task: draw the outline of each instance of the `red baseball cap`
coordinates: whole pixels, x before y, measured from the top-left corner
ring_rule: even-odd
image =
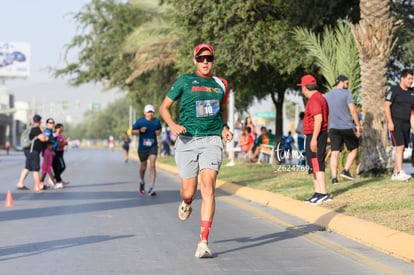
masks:
[[[309,74],[305,75],[301,78],[301,83],[297,84],[297,86],[300,86],[313,85],[317,84],[317,81],[314,76],[313,76]]]
[[[213,46],[212,46],[209,44],[203,43],[201,43],[197,45],[194,49],[194,57],[195,57],[199,54],[202,49],[206,49],[210,51],[213,56],[214,54],[214,50]]]

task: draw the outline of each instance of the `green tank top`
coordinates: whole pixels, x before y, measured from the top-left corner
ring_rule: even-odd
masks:
[[[175,101],[180,99],[180,111],[179,124],[185,127],[187,131],[185,135],[188,136],[210,136],[214,135],[221,136],[223,126],[221,104],[225,95],[225,88],[224,83],[219,79],[215,77],[204,78],[193,73],[191,74],[185,74],[179,77],[168,92],[166,96]]]

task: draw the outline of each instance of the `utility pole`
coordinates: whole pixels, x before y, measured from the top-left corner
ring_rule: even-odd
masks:
[[[229,93],[228,102],[229,100],[228,109],[228,113],[227,111],[228,117],[228,123],[230,130],[234,133],[235,113],[235,98],[234,93],[232,89],[230,89]],[[230,152],[233,148],[234,143],[233,141],[231,142],[227,142],[226,146],[226,150],[228,154],[228,156],[230,156]]]

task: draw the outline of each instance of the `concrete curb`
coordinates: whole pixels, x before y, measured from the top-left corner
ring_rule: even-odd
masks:
[[[406,233],[395,230],[370,222],[342,214],[326,208],[312,205],[283,196],[279,194],[238,185],[217,179],[216,187],[225,192],[286,213],[290,215],[295,216],[310,223],[325,227],[337,233],[390,255],[412,263],[414,263],[414,236]],[[178,174],[176,167],[157,162],[157,167],[174,174]]]

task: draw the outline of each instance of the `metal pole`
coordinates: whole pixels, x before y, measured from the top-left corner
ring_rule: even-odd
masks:
[[[132,119],[133,121],[132,114],[132,106],[129,106],[129,123],[128,127],[131,128],[132,126],[132,122],[133,124]]]
[[[231,131],[234,132],[235,114],[235,100],[234,93],[232,89],[230,89],[229,94],[228,101],[229,99],[228,110],[228,124],[230,128]],[[226,144],[227,154],[228,152],[228,157],[230,156],[230,152],[233,148],[234,142],[229,142]]]

